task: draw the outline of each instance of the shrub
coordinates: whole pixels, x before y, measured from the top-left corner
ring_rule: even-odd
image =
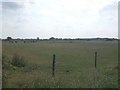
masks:
[[[2,69],[9,69],[10,67],[10,60],[9,59],[6,55],[2,55]]]
[[[14,54],[12,60],[11,64],[14,66],[19,67],[25,67],[26,65],[26,63],[24,57],[17,55],[19,54]]]

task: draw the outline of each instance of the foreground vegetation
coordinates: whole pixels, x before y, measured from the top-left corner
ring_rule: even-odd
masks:
[[[55,88],[105,88],[117,88],[118,86],[118,71],[117,73],[118,68],[117,64],[118,62],[118,52],[117,41],[79,41],[57,42],[53,42],[45,41],[47,42],[41,41],[43,42],[31,43],[25,43],[19,42],[17,43],[3,42],[3,54],[2,58],[3,62],[3,88]],[[56,62],[55,77],[52,77],[52,55],[56,53]],[[98,52],[97,63],[97,67],[95,70],[94,65],[94,52],[96,51]]]

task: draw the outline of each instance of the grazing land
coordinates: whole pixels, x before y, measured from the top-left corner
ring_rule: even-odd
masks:
[[[32,43],[30,42],[23,43],[22,41],[18,41],[17,43],[11,43],[7,41],[3,41],[2,46],[2,51],[3,57],[2,55],[3,65],[3,88],[118,88],[118,45],[117,41],[113,40],[114,41],[106,41],[102,40],[96,41],[98,40],[88,41],[81,40],[61,41],[54,41],[50,40],[52,41],[41,41]],[[21,67],[16,66],[11,63],[13,58],[16,53],[18,55],[25,58],[23,58],[24,60],[25,66]],[[57,55],[56,56],[55,71],[55,75],[56,76],[52,77],[52,66],[53,54]],[[94,63],[94,57],[95,59],[94,53],[97,52],[97,66],[95,70]]]

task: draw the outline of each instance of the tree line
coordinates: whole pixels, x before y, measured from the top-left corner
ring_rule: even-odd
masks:
[[[118,40],[117,38],[73,38],[75,39],[69,38],[59,38],[51,37],[48,39],[41,39],[38,37],[35,39],[19,39],[21,38],[13,39],[13,38],[8,36],[6,39],[1,39],[4,41],[10,41],[17,40],[15,41],[19,40],[24,41],[30,40],[34,42],[36,41],[40,41],[44,40],[42,41],[47,40],[88,40],[86,41],[95,40],[103,40],[107,41]]]

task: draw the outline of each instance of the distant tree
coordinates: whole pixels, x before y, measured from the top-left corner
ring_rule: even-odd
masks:
[[[39,37],[37,37],[37,40],[39,40]]]
[[[54,39],[56,38],[53,37],[49,38],[49,40],[56,40]]]
[[[11,37],[7,37],[7,40],[11,40],[12,38]]]

